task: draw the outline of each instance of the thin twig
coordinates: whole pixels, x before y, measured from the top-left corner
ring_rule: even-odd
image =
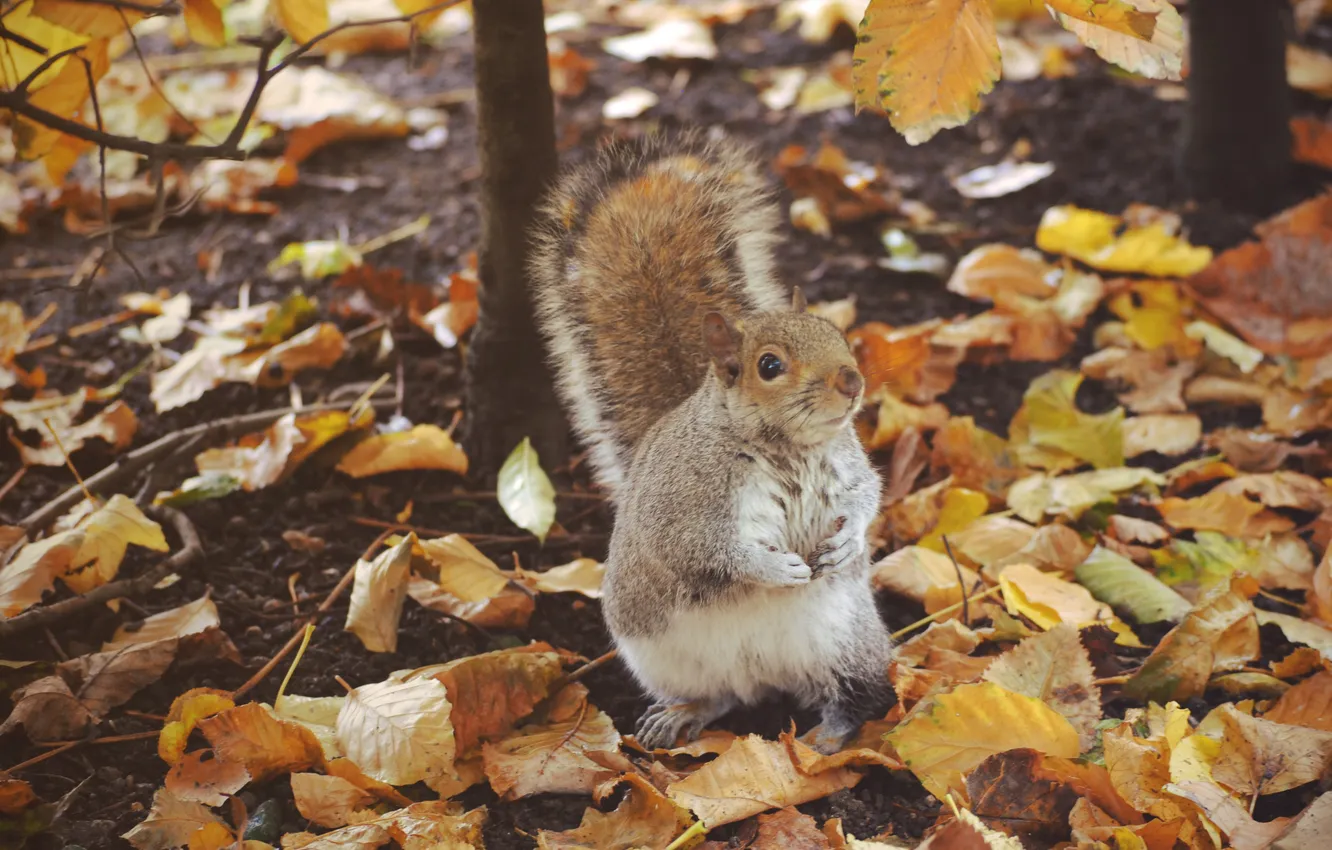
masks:
[[[561,680],[557,680],[559,687],[552,685],[550,690],[554,692],[566,685],[578,681],[595,670],[615,659],[618,655],[618,650],[612,650],[572,671]]]
[[[895,640],[916,629],[936,621],[960,609],[969,600],[979,600],[993,595],[1001,590],[1002,585],[996,585],[984,591],[970,596],[964,596],[963,601],[949,605],[893,633],[891,637]]]
[[[0,486],[0,501],[2,501],[17,485],[25,475],[29,467],[23,466],[16,470],[4,484]]]
[[[967,596],[968,590],[963,577],[960,566],[952,551],[946,535],[942,535],[941,538],[945,551],[951,562],[954,568],[962,596],[962,620],[964,625],[969,626],[970,622],[968,602]]]
[[[159,507],[148,509],[170,523],[182,541],[182,548],[153,568],[135,578],[108,583],[81,595],[24,613],[0,622],[0,640],[32,629],[50,625],[113,599],[147,593],[163,578],[186,567],[202,554],[202,546],[194,526],[184,514],[171,508]]]

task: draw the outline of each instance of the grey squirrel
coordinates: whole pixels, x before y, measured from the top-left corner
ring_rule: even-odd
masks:
[[[772,254],[781,214],[752,158],[737,144],[686,134],[675,139],[611,145],[589,165],[567,172],[551,191],[537,221],[532,268],[537,325],[547,341],[558,391],[599,483],[610,492],[616,512],[603,589],[603,610],[620,657],[655,701],[639,721],[635,736],[645,748],[672,746],[732,709],[781,691],[822,709],[822,722],[809,739],[821,750],[834,751],[892,703],[887,674],[893,643],[878,615],[869,581],[868,527],[878,511],[881,484],[851,424],[864,394],[864,381],[843,334],[831,323],[807,312],[799,289],[788,299],[775,279]]]

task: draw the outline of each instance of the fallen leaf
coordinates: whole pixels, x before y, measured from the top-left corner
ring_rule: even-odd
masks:
[[[1277,793],[1289,790],[1322,777],[1332,765],[1332,732],[1276,722],[1269,718],[1256,718],[1239,711],[1229,702],[1213,710],[1205,724],[1215,717],[1220,726],[1220,749],[1212,766],[1212,774],[1216,781],[1247,797]]]
[[[920,707],[888,734],[887,740],[898,755],[932,794],[942,799],[950,792],[962,796],[966,794],[964,776],[991,755],[1011,749],[1029,748],[1045,754],[1073,758],[1079,754],[1078,735],[1066,719],[1038,699],[1014,693],[998,685],[987,683],[961,685],[949,693],[936,696],[922,711]]]
[[[874,565],[872,576],[872,582],[876,589],[889,591],[903,597],[922,603],[934,592],[949,590],[956,591],[956,602],[962,599],[962,585],[969,589],[980,582],[979,574],[975,570],[959,565],[962,577],[947,556],[938,552],[914,546],[907,546],[892,553]]]
[[[10,778],[5,775],[0,777],[0,814],[11,816],[19,814],[38,799],[28,782]]]
[[[1063,623],[1080,628],[1098,623],[1107,624],[1119,634],[1126,629],[1111,612],[1109,606],[1099,602],[1084,587],[1043,572],[1028,564],[1013,564],[1005,569],[999,578],[1005,602],[1011,614],[1021,613],[1045,631]]]
[[[1034,380],[1024,395],[1022,408],[1018,415],[1025,413],[1029,442],[1035,446],[1058,450],[1090,463],[1098,469],[1118,467],[1124,463],[1122,426],[1124,415],[1122,407],[1100,415],[1087,414],[1077,408],[1075,397],[1083,376],[1073,372],[1054,370]]]
[[[250,781],[250,775],[243,765],[217,757],[213,750],[205,749],[188,753],[170,767],[164,781],[164,790],[178,800],[212,806],[220,806]]]
[[[439,571],[434,580],[442,589],[464,602],[478,602],[494,598],[509,585],[509,578],[487,557],[478,550],[461,535],[452,534],[442,538],[420,541],[418,547],[431,564]]]
[[[1313,622],[1289,615],[1259,610],[1256,613],[1260,625],[1272,624],[1278,626],[1289,641],[1306,645],[1317,649],[1328,657],[1332,657],[1332,630]]]
[[[1202,270],[1212,259],[1212,251],[1205,247],[1194,247],[1185,240],[1171,233],[1163,223],[1155,223],[1138,227],[1131,226],[1119,234],[1124,218],[1073,206],[1053,206],[1045,212],[1037,230],[1036,245],[1044,251],[1069,256],[1099,270],[1124,273],[1139,273],[1162,277],[1183,277]]]
[[[972,250],[958,262],[947,284],[947,290],[972,299],[993,302],[999,292],[1012,293],[1038,298],[1052,297],[1057,289],[1059,272],[1044,261],[1039,252],[1029,249],[1020,249],[1004,243],[984,245]]]
[[[1271,472],[1281,468],[1290,457],[1316,457],[1322,454],[1322,449],[1316,445],[1297,446],[1274,435],[1256,431],[1247,431],[1234,428],[1223,428],[1208,433],[1204,438],[1204,444],[1209,448],[1220,451],[1237,469],[1247,472]]]
[[[930,466],[937,471],[946,470],[958,486],[983,491],[995,499],[1005,499],[1009,486],[1023,474],[1005,440],[997,435],[977,426],[971,417],[953,417],[940,426],[933,438]]]
[[[1021,841],[988,827],[967,809],[956,809],[956,817],[930,834],[928,838],[917,846],[916,850],[950,850],[954,848],[964,848],[978,850],[1020,850],[1023,846]],[[861,842],[851,838],[847,844],[848,850],[895,850],[898,845],[879,842]]]
[[[101,652],[112,652],[129,646],[151,643],[164,639],[182,637],[220,626],[220,620],[217,608],[208,594],[200,599],[146,618],[133,629],[123,626],[118,629],[109,641],[103,643]]]
[[[570,720],[524,727],[498,743],[483,745],[482,756],[486,776],[501,799],[512,800],[540,793],[587,793],[628,764],[619,755],[620,737],[608,715],[584,702],[582,709]]]
[[[315,736],[301,725],[279,719],[269,708],[257,703],[247,703],[199,720],[197,726],[211,745],[219,758],[242,765],[257,783],[273,777],[322,765],[324,760],[322,750]]]
[[[1054,173],[1055,167],[1053,163],[1018,162],[1007,160],[996,165],[979,167],[957,177],[950,182],[962,197],[974,199],[985,199],[1001,197],[1017,192],[1042,180]]]
[[[991,3],[971,0],[946,0],[926,5],[879,1],[871,3],[859,28],[852,77],[857,107],[887,111],[894,127],[913,145],[926,141],[942,129],[960,126],[980,109],[980,96],[990,91],[1001,74],[1001,60]]]
[[[1252,579],[1237,576],[1228,586],[1219,586],[1202,598],[1177,626],[1164,636],[1140,669],[1124,684],[1124,693],[1136,699],[1149,699],[1163,703],[1169,700],[1187,700],[1202,693],[1213,672],[1236,670],[1259,655],[1258,623],[1249,596]]]
[[[416,538],[413,532],[396,545],[383,551],[371,561],[357,560],[351,595],[344,628],[357,636],[365,648],[372,652],[396,652],[398,637],[398,627],[406,597],[413,549],[416,544]]]
[[[1197,365],[1194,359],[1175,360],[1172,352],[1164,348],[1149,351],[1111,346],[1081,360],[1080,368],[1083,374],[1094,379],[1113,382],[1118,387],[1128,388],[1118,393],[1119,400],[1132,411],[1140,414],[1185,412],[1187,408],[1184,398],[1185,384],[1195,373]]]
[[[448,301],[432,309],[418,318],[414,311],[409,311],[409,315],[416,324],[429,332],[443,348],[454,348],[462,336],[476,323],[479,313],[478,294],[479,283],[474,253],[469,255],[469,261],[465,268],[450,275],[448,290]]]
[[[1156,505],[1166,523],[1178,530],[1209,530],[1222,532],[1239,537],[1262,538],[1270,534],[1286,532],[1296,527],[1292,521],[1269,510],[1237,493],[1214,489],[1205,495],[1191,499],[1172,497],[1163,499]]]
[[[1184,454],[1193,449],[1202,440],[1202,420],[1194,414],[1148,414],[1123,420],[1123,451],[1125,457],[1132,458],[1152,451],[1169,456]]]
[[[22,726],[32,742],[78,739],[84,736],[97,719],[83,702],[76,698],[69,685],[61,676],[53,675],[38,679],[13,691],[10,695],[12,709],[0,727],[0,736]]]
[[[592,599],[600,599],[602,595],[602,587],[606,565],[591,558],[578,558],[572,562],[543,571],[529,571],[516,566],[515,571],[518,582],[531,590],[541,593],[575,592]]]
[[[1263,362],[1264,356],[1262,352],[1217,326],[1208,322],[1198,320],[1190,323],[1184,328],[1184,332],[1189,338],[1202,340],[1208,349],[1218,356],[1224,357],[1234,363],[1242,374],[1250,374]]]
[[[177,696],[172,703],[158,741],[158,754],[167,764],[174,765],[183,757],[190,736],[200,720],[235,707],[230,693],[210,688],[193,688]]]
[[[945,551],[944,540],[947,536],[964,529],[982,517],[989,508],[989,500],[985,493],[954,487],[948,489],[944,495],[938,519],[929,532],[917,542],[920,547],[937,551]]]
[[[146,819],[122,836],[139,850],[174,850],[190,843],[192,837],[209,825],[221,825],[222,821],[206,807],[200,804],[179,800],[162,788],[155,792],[152,806]]]
[[[1122,556],[1098,545],[1075,571],[1076,580],[1091,592],[1094,597],[1131,616],[1135,622],[1147,624],[1165,621],[1177,622],[1188,614],[1191,607],[1187,600],[1161,582],[1153,575]]]
[[[1179,539],[1172,541],[1168,549],[1153,552],[1157,574],[1163,581],[1173,585],[1195,583],[1204,588],[1229,580],[1235,572],[1245,572],[1265,587],[1277,587],[1309,591],[1313,589],[1314,566],[1311,553],[1306,543],[1296,535],[1289,533],[1272,535],[1262,540],[1248,540],[1233,538],[1212,531],[1196,531],[1193,542]]]
[[[1069,814],[1079,798],[1077,790],[1042,769],[1042,755],[1033,749],[1014,749],[987,757],[967,776],[966,785],[971,809],[976,816],[1003,833],[1030,841],[1045,841],[1056,840],[1067,832]]]
[[[468,467],[467,457],[446,431],[433,424],[420,424],[409,430],[372,435],[359,443],[346,454],[338,464],[337,469],[355,478],[360,478],[394,471],[432,469],[466,474]]]
[[[1100,688],[1094,684],[1095,676],[1088,653],[1072,625],[1060,624],[1043,633],[1027,638],[989,665],[982,678],[1015,693],[1039,699],[1066,718],[1078,734],[1080,749],[1089,750],[1094,743],[1096,727],[1102,716]]]
[[[0,616],[11,617],[25,610],[40,601],[45,592],[53,588],[55,579],[65,575],[84,542],[84,533],[76,529],[57,533],[45,539],[23,545],[0,570]]]
[[[497,484],[499,504],[514,524],[532,533],[543,543],[555,517],[555,490],[543,469],[529,437],[525,437],[513,450],[500,468]]]
[[[1266,850],[1287,827],[1289,819],[1283,818],[1267,823],[1256,822],[1245,808],[1222,788],[1214,783],[1195,780],[1165,785],[1165,792],[1192,802],[1229,838],[1229,845],[1237,850]]]
[[[436,582],[414,575],[408,581],[408,593],[418,604],[481,627],[520,630],[525,628],[535,609],[535,602],[531,593],[514,586],[507,587],[494,598],[476,602],[466,602],[441,588]]]
[[[1295,725],[1332,733],[1332,672],[1323,670],[1306,680],[1298,683],[1284,693],[1268,711],[1263,714],[1263,718],[1281,724]]]
[[[643,777],[635,773],[628,773],[617,782],[627,786],[626,793],[614,811],[604,813],[595,808],[587,808],[578,828],[559,832],[540,830],[537,836],[537,847],[541,850],[629,850],[633,848],[664,848],[693,820],[688,812],[680,808]]]
[[[34,447],[10,437],[25,465],[44,466],[64,466],[68,456],[84,446],[90,439],[100,439],[118,451],[127,448],[137,431],[138,421],[133,411],[121,401],[116,401],[79,424],[73,421],[81,412],[85,402],[95,391],[87,389],[68,396],[39,397],[31,401],[0,400],[0,411],[13,417],[19,429],[39,432],[41,445]]]
[[[445,686],[432,679],[426,678],[403,682],[388,681],[355,688],[349,693],[337,719],[337,739],[347,757],[372,779],[398,786],[453,776],[456,747],[450,715],[452,707]]]
[[[811,775],[801,770],[798,761],[802,755],[818,755],[806,746],[784,735],[782,741],[765,740],[756,735],[750,735],[737,741],[724,753],[686,777],[670,784],[666,791],[668,797],[678,805],[689,809],[709,830],[772,809],[780,809],[825,797],[837,791],[855,786],[862,777],[860,773],[849,768],[831,768]]]
[[[657,104],[660,99],[656,93],[641,87],[630,87],[605,101],[603,105],[602,116],[608,120],[622,120],[636,118]]]
[[[355,817],[359,816],[377,798],[347,780],[339,777],[308,773],[293,773],[290,782],[295,805],[302,817],[323,827],[336,829],[346,825]]]
[[[699,21],[688,18],[668,18],[641,32],[610,38],[602,42],[603,48],[612,55],[631,62],[643,62],[650,58],[667,59],[694,59],[711,60],[717,57],[717,48],[709,28]]]
[[[1216,491],[1254,497],[1265,506],[1275,508],[1292,508],[1319,514],[1332,506],[1332,487],[1316,478],[1289,470],[1279,470],[1271,473],[1241,475],[1217,485]]]

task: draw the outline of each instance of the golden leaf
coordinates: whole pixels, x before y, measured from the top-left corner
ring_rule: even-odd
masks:
[[[430,563],[438,569],[438,576],[434,579],[441,588],[464,602],[478,602],[494,598],[509,585],[509,578],[493,562],[459,534],[452,534],[442,538],[420,541],[419,547]]]
[[[1103,58],[1132,73],[1155,79],[1180,80],[1183,61],[1184,31],[1182,17],[1168,0],[1048,0],[1048,5],[1062,25]]]
[[[200,720],[197,725],[220,758],[243,765],[257,783],[287,773],[323,765],[323,751],[314,735],[301,725],[278,719],[271,710],[257,703],[248,703]]]
[[[420,424],[407,431],[373,435],[362,441],[344,456],[336,468],[355,478],[360,478],[400,470],[431,469],[445,470],[465,474],[468,468],[467,457],[446,431],[433,424]]]
[[[1080,641],[1077,629],[1061,623],[1044,633],[1027,638],[990,664],[983,675],[983,680],[1000,685],[1010,691],[1039,699],[1066,718],[1078,734],[1080,748],[1090,749],[1094,742],[1096,727],[1102,716],[1100,690],[1094,683],[1095,676],[1088,653]]]
[[[1291,531],[1295,527],[1292,521],[1265,508],[1262,504],[1251,501],[1238,493],[1214,489],[1205,495],[1191,499],[1172,497],[1161,500],[1157,507],[1166,523],[1178,530],[1208,530],[1221,532],[1238,537],[1263,538],[1267,535]]]
[[[168,638],[177,638],[199,633],[221,625],[216,604],[206,595],[200,599],[146,618],[132,631],[122,625],[108,641],[102,644],[101,652],[113,651],[132,645],[149,643]]]
[[[1201,270],[1211,261],[1212,251],[1205,247],[1195,247],[1168,231],[1166,224],[1158,221],[1130,228],[1120,235],[1116,234],[1123,221],[1120,217],[1072,206],[1054,206],[1045,212],[1037,229],[1036,244],[1042,250],[1069,256],[1102,271],[1148,274],[1163,277],[1185,277]]]
[[[1196,414],[1148,414],[1123,420],[1123,450],[1125,458],[1133,458],[1152,451],[1167,455],[1179,455],[1191,451],[1202,439],[1202,422]]]
[[[1263,715],[1264,719],[1278,723],[1295,725],[1332,733],[1332,672],[1323,670],[1310,678],[1297,684],[1280,697],[1275,704]]]
[[[190,736],[200,720],[235,707],[230,693],[210,688],[195,688],[187,691],[174,699],[159,739],[158,754],[168,764],[174,765],[182,758]]]
[[[56,533],[42,540],[22,546],[9,562],[0,568],[0,616],[12,617],[40,601],[44,593],[53,588],[55,579],[65,575],[84,542],[84,533],[78,529]]]
[[[979,110],[981,95],[991,90],[1001,74],[1001,60],[990,0],[934,0],[924,3],[901,0],[872,0],[860,25],[852,78],[858,108],[882,108],[888,112],[893,125],[913,145],[926,141],[942,129],[960,126]]]
[[[955,487],[945,492],[938,520],[928,534],[921,538],[917,545],[940,552],[945,551],[944,537],[965,529],[984,515],[989,506],[989,499],[984,493]]]
[[[972,299],[994,301],[997,293],[1004,292],[1042,298],[1053,296],[1057,288],[1057,272],[1045,262],[1039,253],[1030,249],[1019,249],[1003,243],[984,245],[972,250],[958,262],[947,284],[948,290]]]
[[[605,572],[605,564],[586,557],[541,572],[525,570],[517,566],[515,571],[518,582],[529,589],[541,593],[575,592],[589,598],[598,599],[603,595],[601,590]]]
[[[220,47],[226,44],[226,30],[222,12],[216,0],[183,0],[184,10],[184,19],[190,36],[196,43],[209,47]]]
[[[1123,465],[1122,407],[1100,415],[1087,414],[1077,408],[1075,397],[1083,376],[1073,372],[1054,370],[1034,380],[1024,395],[1023,404],[1028,430],[1028,441],[1035,446],[1061,450],[1102,470]]]
[[[1213,711],[1203,723],[1208,727],[1214,719],[1220,726],[1220,749],[1212,766],[1213,779],[1247,797],[1283,792],[1318,779],[1332,766],[1332,732],[1276,722],[1269,718],[1256,718],[1238,711],[1233,704],[1224,704]]]
[[[30,14],[67,30],[96,38],[108,38],[125,32],[128,27],[143,19],[143,11],[114,6],[76,2],[72,0],[33,0]]]
[[[317,35],[329,29],[329,19],[328,0],[276,0],[273,7],[280,25],[298,44],[304,44]]]
[[[1079,754],[1078,733],[1065,718],[1038,699],[1014,693],[996,684],[986,683],[961,685],[952,692],[935,697],[929,706],[914,713],[888,734],[887,739],[901,759],[936,797],[943,799],[951,792],[965,799],[964,775],[989,756],[1011,749],[1029,748],[1044,754],[1072,758]]]

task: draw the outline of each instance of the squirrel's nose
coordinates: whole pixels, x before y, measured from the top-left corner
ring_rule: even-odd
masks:
[[[848,398],[854,399],[863,389],[864,383],[861,374],[854,368],[847,366],[843,366],[839,370],[833,382],[836,390]]]

